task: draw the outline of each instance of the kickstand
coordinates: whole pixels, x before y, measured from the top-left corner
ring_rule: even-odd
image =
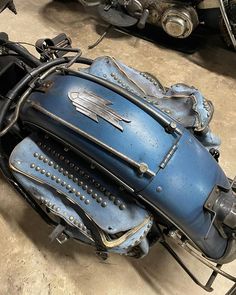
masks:
[[[113,27],[113,25],[109,25],[104,32],[99,38],[96,42],[88,46],[88,49],[92,49],[94,48],[101,43],[101,42]]]

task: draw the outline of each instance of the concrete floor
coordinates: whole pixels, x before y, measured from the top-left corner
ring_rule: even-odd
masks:
[[[180,269],[168,254],[159,246],[154,247],[146,258],[138,261],[113,254],[106,263],[102,263],[96,258],[92,249],[70,242],[62,246],[56,243],[50,244],[48,240],[50,229],[24,201],[1,179],[0,184],[0,234],[1,238],[0,249],[0,295],[27,294],[41,295],[48,294],[81,294],[86,295],[95,294],[99,295],[112,294],[147,294],[174,295],[191,294],[198,295],[207,293],[194,284]],[[75,46],[80,46],[85,56],[93,58],[102,55],[111,55],[142,71],[147,71],[157,76],[166,85],[181,82],[197,86],[215,105],[215,114],[212,124],[212,129],[222,137],[221,164],[229,177],[234,177],[236,170],[235,160],[236,136],[236,94],[235,90],[236,68],[236,54],[219,47],[221,41],[215,40],[210,40],[206,47],[199,52],[192,55],[186,55],[162,48],[134,37],[113,33],[92,51],[87,51],[87,46],[97,40],[99,29],[96,18],[75,2],[42,0],[15,0],[18,10],[17,17],[6,11],[0,15],[0,30],[8,32],[11,40],[33,42],[42,37],[51,37],[63,31],[71,36]],[[205,281],[209,271],[200,265],[185,253],[179,251],[186,261],[198,274]],[[214,285],[215,291],[211,294],[218,295],[223,295],[232,284],[223,278],[219,278]],[[236,271],[236,261],[223,268],[235,275]]]

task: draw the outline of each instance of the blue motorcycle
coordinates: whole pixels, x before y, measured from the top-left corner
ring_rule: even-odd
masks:
[[[82,57],[79,49],[71,48],[71,40],[63,33],[53,39],[39,39],[35,46],[40,54],[40,60],[32,55],[20,44],[9,41],[6,33],[0,33],[0,168],[6,179],[25,199],[53,228],[50,238],[64,244],[68,239],[73,239],[93,247],[100,258],[106,259],[109,253],[116,253],[131,257],[140,258],[148,254],[150,248],[160,242],[190,277],[196,283],[207,291],[212,291],[212,284],[218,273],[236,283],[236,277],[226,273],[221,269],[222,265],[236,259],[236,189],[235,180],[228,179],[218,164],[220,140],[211,131],[209,125],[213,115],[213,105],[195,88],[180,83],[166,88],[151,74],[134,69],[113,58],[105,56],[92,60]],[[171,240],[176,243],[212,270],[212,274],[206,284],[201,283],[187,267],[170,245]],[[86,65],[76,71],[71,68],[73,64]],[[63,55],[68,52],[75,52],[71,58]],[[236,284],[227,294],[235,294]]]

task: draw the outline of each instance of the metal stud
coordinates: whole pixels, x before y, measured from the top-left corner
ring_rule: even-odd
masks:
[[[57,165],[56,163],[54,166],[54,169],[58,169],[59,167],[58,163]]]
[[[62,167],[61,168],[60,167],[58,171],[62,173],[64,170]]]
[[[101,205],[104,209],[107,205],[107,201],[106,203],[105,201],[101,203]]]
[[[121,202],[119,199],[115,199],[114,204],[118,206],[122,203]]]
[[[61,184],[62,186],[66,186],[66,182],[64,181],[62,181]]]
[[[101,198],[103,197],[98,197],[97,200],[98,203],[101,203],[103,199]]]
[[[78,171],[79,169],[78,165],[77,167],[76,165],[74,168],[75,171]]]
[[[79,222],[78,226],[80,226],[78,227],[82,229],[83,225],[83,223],[81,222]]]
[[[73,174],[72,174],[68,175],[69,180],[70,179],[73,179],[74,175],[73,177]]]
[[[69,172],[68,171],[64,171],[63,174],[64,176],[68,176]]]
[[[115,200],[115,196],[114,195],[110,195],[109,198],[109,200],[114,201]]]
[[[86,226],[84,225],[83,224],[82,230],[85,231],[87,230]]]
[[[76,193],[77,198],[78,197],[82,194],[78,191]]]
[[[35,168],[36,165],[33,163],[29,166],[32,168]]]
[[[54,165],[53,164],[53,161],[49,161],[48,164],[50,166]]]
[[[76,165],[74,163],[70,163],[70,167],[72,168]]]
[[[58,177],[56,180],[57,183],[60,183],[61,181],[60,177],[59,179]]]
[[[74,219],[73,215],[72,217],[71,215],[69,218],[70,221],[73,221]]]
[[[98,188],[100,187],[100,183],[95,183],[95,187]]]
[[[44,158],[43,162],[46,163],[48,163],[49,160],[46,158]]]
[[[93,199],[95,199],[99,196],[98,195],[97,193],[93,193],[92,196]]]
[[[107,190],[106,192],[105,190],[105,195],[109,197],[111,194],[111,192]]]
[[[76,191],[75,187],[74,189],[73,187],[71,190],[72,193],[75,193]]]
[[[120,211],[121,210],[127,209],[126,208],[125,204],[121,204],[119,207]]]
[[[85,202],[86,205],[90,204],[90,200],[86,199]]]
[[[84,185],[83,184],[83,181],[79,181],[78,184],[80,186]]]
[[[39,155],[36,151],[34,154],[34,158],[35,156],[36,158],[40,156]]]
[[[52,180],[55,180],[56,178],[55,174],[54,176],[53,174],[51,177]]]
[[[93,191],[91,188],[87,190],[88,194],[91,194]]]
[[[69,164],[70,162],[67,158],[65,161],[66,164]]]
[[[60,155],[59,159],[63,161],[65,158],[64,156]]]
[[[39,157],[39,160],[43,160],[44,158],[41,154]]]
[[[80,170],[79,174],[82,175],[84,175],[86,173],[82,170]]]
[[[75,177],[73,180],[73,182],[78,183],[79,179]]]
[[[47,176],[45,177],[50,177],[51,175],[50,171],[49,173],[48,171],[45,175]]]
[[[82,187],[85,191],[86,189],[87,191],[88,187],[87,185],[83,185]]]
[[[70,190],[71,189],[71,185],[68,184],[66,187],[66,189]]]
[[[83,196],[82,194],[80,197],[80,200],[84,200],[85,198],[84,194]]]
[[[35,169],[36,171],[40,171],[41,170],[39,166],[38,165]]]

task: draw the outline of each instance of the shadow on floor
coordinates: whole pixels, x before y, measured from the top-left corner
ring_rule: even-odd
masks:
[[[41,13],[42,17],[48,24],[53,25],[55,29],[68,33],[72,38],[79,37],[79,31],[86,30],[85,26],[93,24],[94,25],[94,29],[98,34],[98,38],[105,30],[107,25],[100,19],[96,12],[96,8],[86,8],[79,4],[77,0],[66,1],[58,0],[50,2],[50,3],[42,8]],[[205,45],[192,55],[179,53],[195,64],[216,73],[236,79],[236,53],[225,48],[225,46],[219,35],[209,35],[205,36]],[[125,39],[130,38],[130,36],[119,31],[111,30],[106,37],[112,39],[120,38]],[[89,44],[84,44],[88,46]]]

